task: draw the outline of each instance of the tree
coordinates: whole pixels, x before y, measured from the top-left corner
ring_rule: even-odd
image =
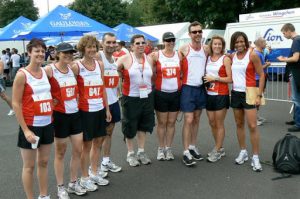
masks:
[[[122,20],[127,18],[126,7],[127,3],[120,0],[76,0],[69,6],[71,10],[72,9],[97,21],[105,24],[109,26],[113,27],[124,21],[125,20]]]
[[[38,10],[39,9],[34,6],[33,0],[0,0],[0,27],[4,27],[5,26],[20,16],[23,16],[34,21],[38,19]]]

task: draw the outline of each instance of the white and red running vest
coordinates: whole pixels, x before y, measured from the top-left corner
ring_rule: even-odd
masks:
[[[159,50],[158,55],[158,59],[156,63],[156,78],[155,85],[157,90],[170,93],[173,92],[179,91],[181,86],[180,73],[180,61],[179,56],[177,52],[174,52],[173,56],[169,57],[165,55],[164,54],[161,50]]]
[[[255,72],[255,68],[253,64],[250,60],[250,53],[253,51],[249,49],[242,59],[238,58],[236,52],[232,60],[232,71],[233,87],[232,87],[234,91],[244,92],[246,91],[246,87],[256,87]]]
[[[103,51],[100,51],[100,55],[102,59],[103,65],[104,63],[104,83],[106,90],[108,105],[110,105],[118,101],[118,93],[119,75],[117,70],[117,66],[114,60],[113,63],[110,63],[107,59]]]
[[[79,72],[78,71],[77,81],[79,93],[79,109],[83,111],[90,112],[95,112],[103,109],[104,108],[103,99],[103,92],[104,86],[101,75],[101,71],[99,63],[95,59],[95,66],[94,70],[90,70],[85,67],[81,62],[82,61],[77,61],[78,68]]]
[[[226,70],[224,63],[224,58],[227,56],[223,55],[216,61],[212,61],[210,56],[209,55],[206,67],[206,74],[215,77],[227,77]],[[223,83],[218,81],[213,81],[215,82],[210,82],[210,86],[207,90],[207,93],[210,95],[229,95],[229,90],[228,85],[227,83]]]
[[[131,53],[130,53],[132,60],[132,64],[130,68],[129,69],[125,69],[122,71],[123,77],[124,80],[122,89],[123,95],[128,96],[134,97],[138,97],[140,96],[140,92],[139,88],[141,84],[143,84],[147,86],[147,94],[151,93],[152,89],[151,81],[153,72],[145,54],[144,55],[144,63],[142,64],[138,63],[138,62],[135,56]]]
[[[54,110],[63,113],[74,113],[78,112],[78,101],[77,103],[78,91],[77,82],[74,74],[72,70],[67,65],[68,72],[64,73],[59,70],[54,64],[51,64],[52,74],[52,76],[49,81],[51,86],[51,89],[52,97],[58,101],[58,103],[54,105]]]
[[[189,44],[189,50],[187,54],[183,59],[182,65],[183,77],[183,84],[193,86],[200,86],[203,84],[202,77],[204,76],[205,70],[206,60],[207,58],[205,53],[203,47],[198,51],[194,50]]]
[[[53,101],[50,90],[50,84],[48,80],[47,74],[43,68],[41,68],[42,72],[42,76],[39,78],[35,77],[27,70],[23,68],[19,70],[25,74],[26,80],[23,94],[22,103],[22,107],[23,115],[25,122],[28,126],[32,126],[39,127],[49,125],[52,121]]]

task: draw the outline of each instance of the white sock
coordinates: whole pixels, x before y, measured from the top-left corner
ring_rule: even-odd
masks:
[[[138,148],[138,152],[136,153],[139,153],[144,152],[144,148]]]
[[[241,152],[243,153],[247,153],[247,150],[246,149],[242,149]]]
[[[103,165],[107,165],[110,160],[110,157],[103,157],[102,163]]]
[[[171,147],[165,147],[165,150],[171,149]]]
[[[253,159],[259,159],[258,155],[253,155]]]
[[[195,145],[189,145],[188,149],[190,150],[194,150],[195,149]]]
[[[134,155],[134,151],[128,151],[127,156]]]
[[[183,155],[185,155],[190,154],[189,150],[185,150],[184,152],[183,150]]]

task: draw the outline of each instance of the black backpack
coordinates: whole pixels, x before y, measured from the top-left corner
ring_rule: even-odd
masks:
[[[288,133],[289,134],[286,134],[284,138],[280,139],[276,144],[274,148],[272,157],[275,170],[276,170],[282,173],[300,174],[300,139],[296,136],[292,135]]]

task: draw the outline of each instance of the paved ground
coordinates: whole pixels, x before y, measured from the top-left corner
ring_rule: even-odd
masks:
[[[255,198],[279,199],[283,198],[290,199],[300,198],[300,176],[294,176],[290,178],[276,181],[272,181],[271,178],[278,176],[269,165],[263,165],[264,170],[260,173],[256,173],[252,171],[249,162],[241,166],[234,165],[234,159],[238,152],[238,148],[232,111],[233,110],[229,110],[226,120],[226,136],[224,146],[226,150],[226,157],[214,164],[205,161],[199,162],[194,168],[188,168],[183,165],[181,161],[182,148],[181,141],[181,135],[182,123],[181,121],[176,124],[176,133],[174,143],[175,160],[171,162],[159,162],[155,160],[156,156],[157,143],[155,133],[147,138],[146,150],[154,162],[148,166],[141,166],[137,168],[130,168],[125,161],[126,149],[120,130],[120,125],[117,125],[113,139],[112,154],[113,160],[123,167],[123,172],[109,175],[110,185],[106,187],[101,187],[97,192],[88,194],[84,198],[89,199],[98,198],[117,199],[138,198],[151,199],[186,198],[190,199],[197,198],[221,198],[226,199],[238,198],[257,199]],[[21,169],[22,165],[19,150],[16,146],[18,129],[15,118],[6,116],[9,109],[3,101],[0,101],[0,163],[0,185],[1,199],[20,199],[24,198],[24,193],[21,181]],[[269,121],[259,128],[261,133],[261,159],[264,161],[271,161],[271,155],[275,142],[285,134],[287,126],[283,122],[292,118],[288,113],[291,104],[284,102],[278,102],[268,101],[267,106],[263,107],[260,114],[269,120]],[[206,153],[213,147],[213,140],[210,131],[206,115],[204,112],[200,121],[199,140],[198,145],[202,153]],[[53,198],[55,198],[56,190],[54,173],[53,168],[53,154],[49,166],[49,191]],[[66,172],[65,179],[68,180],[68,172]],[[69,153],[65,162],[69,161]],[[71,198],[81,198],[75,196]],[[35,191],[38,189],[36,184]],[[247,150],[251,150],[249,146]],[[10,88],[8,92],[10,95]]]

